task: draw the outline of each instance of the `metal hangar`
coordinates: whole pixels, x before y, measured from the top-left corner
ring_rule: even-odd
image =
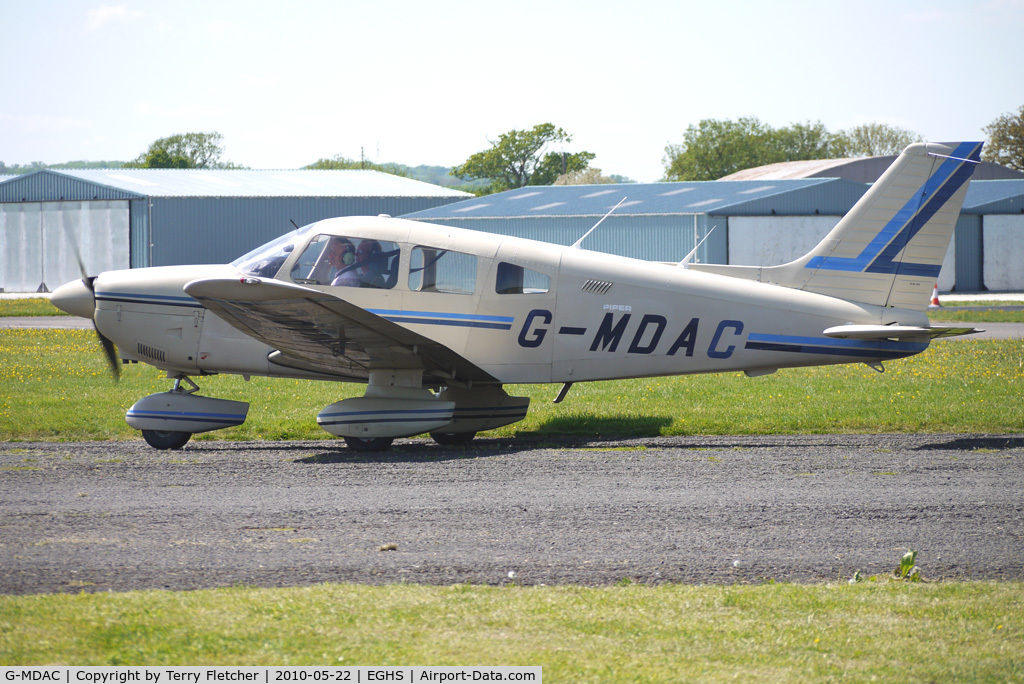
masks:
[[[294,228],[323,218],[351,215],[402,214],[435,207],[473,196],[467,193],[371,170],[216,170],[194,169],[98,169],[94,170],[43,170],[0,181],[0,291],[17,292],[46,291],[81,275],[76,257],[68,242],[75,240],[89,273],[112,269],[192,263],[224,263]]]

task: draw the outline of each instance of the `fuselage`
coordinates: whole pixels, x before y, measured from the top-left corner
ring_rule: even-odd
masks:
[[[186,283],[208,277],[275,278],[333,295],[445,345],[504,383],[573,382],[633,377],[736,371],[760,374],[784,367],[860,362],[873,364],[922,352],[929,340],[852,340],[826,338],[822,330],[844,324],[928,323],[923,313],[860,304],[788,288],[540,242],[397,219],[360,217],[324,220],[307,226],[229,265],[180,266],[105,272],[94,280],[96,328],[116,343],[122,358],[152,364],[174,376],[220,373],[334,379],[331,375],[282,366],[267,359],[274,350],[233,327],[183,292]],[[326,241],[340,236],[355,244],[372,241],[384,246],[385,270],[374,286],[333,285],[315,272],[323,267]]]

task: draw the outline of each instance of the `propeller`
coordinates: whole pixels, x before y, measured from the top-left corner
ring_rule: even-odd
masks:
[[[101,345],[105,355],[114,380],[118,381],[120,378],[121,371],[115,346],[113,342],[100,331],[93,315],[93,327]],[[83,276],[83,281],[88,289],[92,292],[95,298],[95,287],[94,282],[96,277]]]
[[[89,317],[92,321],[94,330],[102,347],[114,380],[119,381],[121,371],[114,343],[99,330],[95,320],[95,281],[97,277],[88,275],[77,241],[68,231],[67,241],[75,258],[82,276],[81,281],[88,290],[92,301]],[[77,284],[70,283],[61,287],[51,295],[51,301],[60,308],[61,297],[60,290],[73,286],[77,291]],[[65,306],[75,303],[75,293],[71,292],[63,295],[68,301]],[[81,315],[85,312],[66,309],[71,313]]]

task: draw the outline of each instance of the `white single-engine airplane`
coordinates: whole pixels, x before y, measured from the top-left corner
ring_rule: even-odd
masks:
[[[249,404],[201,396],[191,377],[221,373],[367,383],[366,394],[327,405],[317,416],[318,424],[359,451],[385,450],[395,438],[428,433],[440,444],[464,444],[479,432],[523,420],[530,400],[505,393],[507,383],[563,383],[557,403],[575,382],[653,376],[738,371],[757,377],[787,367],[863,362],[880,371],[882,362],[921,353],[935,337],[973,332],[972,328],[931,327],[925,312],[981,149],[981,143],[911,144],[830,233],[810,252],[792,263],[769,267],[655,263],[540,242],[387,217],[347,217],[319,221],[287,234],[226,265],[158,267],[106,272],[65,284],[53,293],[50,301],[66,312],[92,319],[116,374],[115,343],[124,362],[145,362],[167,372],[174,388],[139,400],[125,418],[155,449],[180,449],[194,433],[242,424]]]

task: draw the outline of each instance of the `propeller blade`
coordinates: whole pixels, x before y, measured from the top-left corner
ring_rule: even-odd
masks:
[[[72,253],[78,266],[83,279],[88,281],[87,271],[78,242],[66,224],[64,228],[66,236],[66,245]],[[91,288],[91,283],[87,283]]]
[[[116,350],[114,343],[108,338],[101,333],[94,323],[94,328],[103,349],[114,380],[117,381],[120,379],[120,367]]]
[[[114,343],[101,332],[96,325],[95,314],[93,310],[93,326],[102,347],[114,380],[119,382],[121,370],[116,350]],[[65,225],[65,230],[67,234],[67,243],[78,265],[84,285],[95,295],[95,281],[97,276],[89,276],[77,241]]]

